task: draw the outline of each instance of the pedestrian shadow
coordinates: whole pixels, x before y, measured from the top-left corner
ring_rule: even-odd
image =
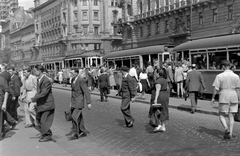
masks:
[[[15,134],[16,134],[14,131],[10,130],[6,130],[5,132],[5,136],[4,137],[0,139],[0,141],[6,139],[10,138]]]
[[[118,124],[120,126],[124,126],[125,122],[123,119],[115,119],[115,120]]]
[[[26,116],[20,115],[18,117],[18,122],[20,122],[24,121],[24,117]]]
[[[145,123],[144,128],[145,126],[145,131],[148,133],[154,133],[153,130],[154,128],[153,127],[148,124],[150,123]]]
[[[210,129],[206,127],[201,126],[199,127],[198,127],[197,131],[200,133],[205,133],[209,135],[211,135],[215,137],[223,139],[222,138],[223,132],[218,129]]]

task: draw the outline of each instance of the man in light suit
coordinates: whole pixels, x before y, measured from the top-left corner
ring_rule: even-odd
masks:
[[[37,92],[35,96],[31,98],[31,102],[36,102],[37,104],[37,114],[36,119],[38,124],[36,127],[36,129],[40,131],[41,135],[39,142],[43,142],[52,141],[52,132],[50,129],[51,125],[52,126],[54,115],[55,109],[55,105],[54,98],[52,94],[52,86],[51,82],[43,73],[45,69],[44,68],[42,65],[37,65],[35,71],[36,76],[38,77],[37,88]]]
[[[72,140],[79,139],[79,138],[87,136],[86,132],[87,132],[84,125],[83,115],[82,112],[84,107],[85,101],[89,110],[91,107],[91,99],[89,90],[87,86],[87,78],[85,72],[79,73],[79,69],[75,69],[73,73],[74,77],[72,81],[71,88],[72,88],[71,99],[71,104],[72,122],[73,126],[72,129],[73,134],[69,138],[69,140]]]
[[[129,128],[133,127],[134,119],[131,114],[130,109],[130,102],[134,102],[135,100],[136,92],[136,88],[135,84],[136,80],[131,76],[128,73],[128,68],[125,66],[124,65],[121,69],[123,74],[123,78],[121,87],[119,91],[119,95],[123,96],[122,97],[121,110],[125,120],[126,125],[123,126]]]
[[[186,84],[190,95],[191,103],[191,112],[193,115],[196,109],[198,95],[201,90],[202,92],[202,88],[205,92],[206,88],[205,85],[201,72],[197,71],[196,69],[196,65],[194,64],[192,64],[192,71],[190,71],[187,75]]]

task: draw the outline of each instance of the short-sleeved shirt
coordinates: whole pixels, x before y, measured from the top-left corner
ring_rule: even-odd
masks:
[[[9,87],[7,81],[2,77],[0,77],[0,106],[2,106],[4,99],[5,93],[8,92],[9,92]]]
[[[216,90],[219,90],[219,103],[238,103],[238,96],[236,90],[238,88],[240,88],[240,80],[237,74],[230,70],[225,70],[225,71],[217,75],[213,83],[213,87],[214,86]]]
[[[155,82],[155,84],[160,84],[161,86],[161,90],[159,91],[166,91],[167,89],[167,84],[168,86],[167,80],[161,77],[157,78],[157,80]]]

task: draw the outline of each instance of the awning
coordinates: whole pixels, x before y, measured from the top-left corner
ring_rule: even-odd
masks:
[[[43,60],[34,60],[36,61],[32,61],[28,64],[31,65],[35,65],[43,63]]]
[[[56,58],[51,58],[44,61],[44,63],[51,63],[63,61],[65,57],[58,57]]]
[[[139,48],[133,49],[123,50],[111,52],[104,56],[103,58],[107,59],[110,58],[124,57],[125,55],[125,57],[129,56],[144,55],[152,54],[156,54],[167,51],[171,50],[173,48],[166,50],[165,48],[167,47],[164,45],[155,45],[157,46],[152,46]]]
[[[181,51],[197,49],[207,48],[220,47],[227,46],[240,45],[240,34],[235,34],[237,35],[230,35],[218,37],[214,37],[210,38],[201,39],[190,41],[187,42],[179,45],[174,48],[173,51]]]

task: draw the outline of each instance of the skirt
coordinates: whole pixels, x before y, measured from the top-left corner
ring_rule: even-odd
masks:
[[[141,79],[140,82],[142,85],[142,93],[143,91],[146,92],[148,88],[148,84],[146,79]]]

